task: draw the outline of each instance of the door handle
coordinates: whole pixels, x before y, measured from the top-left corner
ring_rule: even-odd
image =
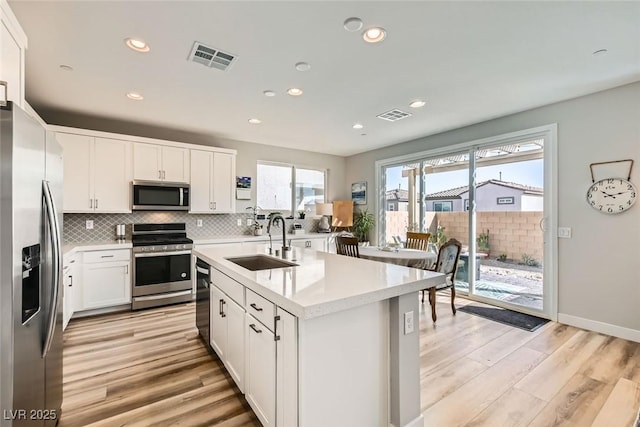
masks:
[[[52,286],[53,290],[49,309],[46,329],[41,356],[44,358],[50,349],[55,331],[55,325],[58,312],[58,295],[60,284],[62,259],[60,255],[61,247],[60,231],[58,221],[57,211],[48,181],[43,181],[42,190],[46,214],[51,242],[52,256]]]

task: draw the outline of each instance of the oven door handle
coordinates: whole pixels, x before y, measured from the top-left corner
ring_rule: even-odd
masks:
[[[196,271],[204,275],[208,275],[210,274],[209,270],[206,269],[198,266],[196,266]]]
[[[191,254],[191,250],[186,250],[185,251],[181,251],[159,252],[154,252],[136,253],[134,254],[134,258],[152,257],[164,256],[179,255],[184,255]]]

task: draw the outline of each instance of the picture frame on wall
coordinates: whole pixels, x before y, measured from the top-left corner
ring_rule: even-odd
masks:
[[[355,205],[367,205],[367,181],[361,181],[359,182],[352,183],[351,190],[352,200]]]

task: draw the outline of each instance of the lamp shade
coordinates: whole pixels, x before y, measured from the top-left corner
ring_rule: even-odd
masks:
[[[331,203],[316,203],[316,214],[319,215],[332,215],[333,213],[333,204]]]

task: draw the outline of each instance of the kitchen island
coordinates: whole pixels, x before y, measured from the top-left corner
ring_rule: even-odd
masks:
[[[267,244],[246,247],[195,249],[193,254],[211,266],[211,302],[210,343],[264,426],[422,426],[420,410],[418,290],[444,283],[444,276],[438,273],[294,247],[290,262],[297,265],[253,271],[238,265],[228,259],[268,254]]]

